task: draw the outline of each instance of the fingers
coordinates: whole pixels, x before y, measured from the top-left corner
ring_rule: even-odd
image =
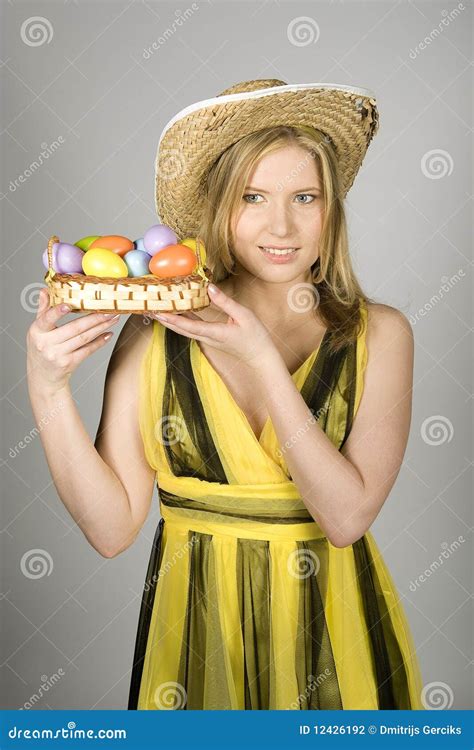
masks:
[[[223,342],[227,326],[221,323],[213,323],[199,319],[199,322],[188,319],[182,315],[170,314],[162,315],[160,312],[160,321],[166,326],[181,333],[194,337],[206,337],[211,341]]]
[[[102,319],[97,322],[96,315],[90,316],[83,316],[86,318],[92,317],[96,321],[94,325],[89,323],[89,326],[83,325],[76,327],[76,322],[60,328],[69,328],[69,326],[74,325],[75,335],[69,336],[64,340],[60,342],[62,351],[66,353],[70,353],[83,348],[95,339],[111,325],[116,325],[119,321],[121,316],[120,314],[104,319],[102,315],[97,316]],[[83,318],[77,323],[82,323]],[[88,323],[87,319],[85,322]]]
[[[98,336],[91,342],[75,350],[71,355],[74,369],[84,360],[97,350],[104,346],[113,334],[113,332],[110,331]]]
[[[49,292],[46,287],[42,287],[38,296],[38,306],[36,316],[36,320],[48,309],[49,305]]]
[[[97,331],[104,330],[112,321],[116,322],[117,315],[105,313],[91,313],[78,317],[74,320],[62,326],[57,327],[55,331],[50,334],[50,339],[53,344],[57,345],[76,341],[76,345],[69,348],[75,348],[89,342],[90,338],[84,338],[81,343],[77,344],[77,339],[87,334],[94,329],[98,329],[94,335],[97,335]]]
[[[69,313],[71,308],[66,305],[67,309],[63,309],[63,305],[49,306],[49,294],[47,290],[41,289],[39,297],[39,304],[35,322],[39,330],[44,332],[53,330],[56,326],[56,322]]]
[[[213,303],[225,312],[237,322],[243,322],[246,318],[249,308],[248,308],[234,300],[213,284],[209,284],[208,289],[209,295]]]

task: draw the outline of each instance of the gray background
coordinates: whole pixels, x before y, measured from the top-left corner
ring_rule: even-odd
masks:
[[[155,222],[153,165],[159,135],[166,122],[183,106],[214,95],[238,80],[261,78],[360,85],[375,90],[380,110],[380,128],[346,203],[355,268],[368,295],[402,310],[411,319],[416,339],[414,407],[410,440],[398,480],[372,529],[398,588],[416,641],[425,684],[442,694],[441,706],[471,708],[470,686],[471,634],[470,591],[471,508],[470,475],[470,277],[472,124],[470,59],[471,5],[443,25],[456,2],[201,2],[181,28],[172,23],[192,2],[77,2],[4,2],[2,6],[2,253],[3,310],[2,455],[4,499],[2,518],[2,707],[16,709],[38,696],[35,708],[125,709],[140,599],[154,531],[159,517],[156,493],[148,520],[135,544],[116,559],[103,559],[87,543],[55,492],[38,435],[20,450],[17,446],[34,428],[25,375],[25,334],[33,319],[38,289],[43,285],[42,253],[52,233],[71,242],[86,234],[117,233],[135,238]],[[105,369],[118,329],[109,343],[79,368],[72,381],[74,395],[88,431],[94,436],[99,420]],[[49,574],[33,580],[22,573],[21,558],[35,548],[50,554]],[[290,41],[287,31],[293,20],[309,16],[310,34]],[[27,21],[41,15],[46,38],[27,41]],[[29,175],[27,169],[54,140],[61,145]],[[55,686],[39,695],[42,682],[59,677]],[[158,48],[147,58],[143,51],[155,42]],[[173,31],[163,43],[157,42],[167,28]],[[431,565],[432,575],[419,579]]]

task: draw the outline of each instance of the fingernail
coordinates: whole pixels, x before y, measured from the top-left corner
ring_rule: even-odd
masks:
[[[67,312],[71,310],[71,307],[69,305],[65,304],[63,304],[60,309],[61,309],[62,312]]]
[[[158,313],[156,313],[155,312],[154,317],[159,320],[167,321],[168,319],[167,315]]]
[[[212,293],[212,294],[217,292],[218,290],[218,288],[216,286],[211,283],[208,286],[208,291]]]

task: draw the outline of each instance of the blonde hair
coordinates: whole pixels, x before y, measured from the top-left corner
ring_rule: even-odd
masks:
[[[257,162],[263,157],[288,145],[300,146],[313,158],[321,180],[324,205],[324,216],[319,245],[319,259],[311,266],[312,280],[316,290],[317,310],[320,317],[331,333],[330,348],[335,351],[350,341],[356,336],[361,324],[360,307],[361,302],[371,302],[361,288],[353,270],[350,257],[346,220],[341,190],[338,161],[330,139],[323,133],[309,126],[272,126],[244,137],[226,149],[213,164],[203,179],[202,188],[205,198],[205,205],[198,233],[206,248],[206,264],[212,271],[215,281],[219,282],[233,273],[232,240],[232,228],[238,213],[248,180]]]

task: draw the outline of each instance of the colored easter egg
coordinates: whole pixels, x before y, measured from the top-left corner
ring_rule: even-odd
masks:
[[[143,237],[141,237],[134,241],[135,250],[136,249],[145,252],[147,252],[145,247],[144,244]]]
[[[103,249],[107,249],[122,257],[126,253],[134,249],[134,243],[126,237],[118,235],[108,235],[97,238],[90,246],[88,250],[98,248]]]
[[[186,238],[179,243],[189,247],[196,253],[196,246],[197,242],[196,238]],[[205,265],[206,257],[206,250],[203,242],[200,239],[199,244],[199,248],[201,259],[202,265]]]
[[[87,251],[92,243],[96,240],[100,238],[100,235],[91,235],[93,236],[89,236],[81,238],[81,239],[74,243],[76,246],[80,247],[83,251]]]
[[[178,243],[178,238],[174,231],[169,227],[163,224],[158,224],[151,227],[145,232],[143,240],[145,249],[151,256],[163,248]]]
[[[60,243],[57,242],[52,244],[52,266],[54,271],[57,271],[57,249]],[[48,251],[47,247],[42,256],[42,261],[44,266],[47,271],[49,267],[48,262]]]
[[[56,263],[58,272],[67,274],[82,273],[82,260],[84,256],[84,253],[78,246],[67,243],[59,243],[57,250],[57,258]]]
[[[149,269],[156,277],[163,278],[188,275],[193,272],[197,264],[197,260],[195,254],[189,247],[179,244],[175,244],[166,247],[154,254],[149,263]]]
[[[131,277],[138,277],[146,275],[149,271],[149,266],[150,258],[149,253],[136,249],[130,251],[123,256],[123,259],[128,269],[128,275]]]
[[[119,255],[108,249],[98,248],[90,248],[83,256],[82,267],[85,274],[95,276],[101,277],[124,278],[128,276],[128,268],[124,261]]]

